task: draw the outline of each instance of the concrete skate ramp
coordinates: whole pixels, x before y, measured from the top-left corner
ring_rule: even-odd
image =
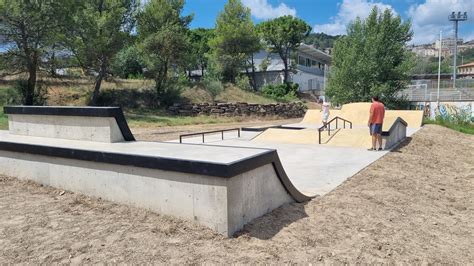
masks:
[[[33,126],[24,123],[36,123],[46,129],[57,126],[54,119],[44,119],[42,115],[32,114],[30,118],[27,113],[35,111],[27,107],[5,109],[6,113],[26,115],[27,119],[15,120],[22,123],[11,123],[10,131],[0,131],[0,174],[30,180],[43,184],[121,203],[142,207],[163,214],[194,221],[228,236],[241,229],[246,223],[286,203],[301,202],[311,199],[296,189],[286,174],[276,150],[273,149],[194,145],[162,142],[141,142],[141,141],[107,142],[75,139],[77,136],[65,116],[79,117],[84,108],[56,108],[52,114],[64,123],[57,128],[61,130],[61,138],[39,137],[11,133]],[[109,124],[111,112],[97,124],[101,127],[108,125],[112,127],[106,130],[93,129],[106,135],[115,127]],[[88,118],[93,117],[93,111],[104,112],[102,108],[87,108]],[[122,112],[120,109],[112,112]]]
[[[343,118],[352,122],[354,126],[365,126],[367,123],[371,103],[350,103],[342,106],[341,110],[330,110],[330,119],[337,116]],[[407,123],[409,128],[418,128],[422,126],[423,116],[423,111],[407,110],[387,110],[385,114],[384,126],[384,130],[388,130],[395,120],[399,117],[403,119]],[[300,123],[302,125],[307,125],[312,124],[321,125],[322,123],[321,119],[322,115],[320,110],[310,109],[306,113],[303,119]]]
[[[288,129],[273,128],[269,128],[255,138],[253,141],[262,142],[290,143],[293,144],[319,144],[318,136],[319,137],[317,130],[311,129],[294,130]]]
[[[409,110],[386,110],[385,114],[384,125],[384,130],[388,130],[395,120],[399,117],[403,119],[408,125],[408,127],[414,128],[418,128],[422,126],[423,115],[423,111]],[[340,115],[341,117],[350,121],[355,125],[359,125],[363,126],[367,125],[368,117],[370,111],[370,107],[371,103],[350,103],[342,106]]]

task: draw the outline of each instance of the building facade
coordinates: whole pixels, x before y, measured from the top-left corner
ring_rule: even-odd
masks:
[[[301,44],[295,52],[294,59],[288,63],[293,66],[293,71],[290,72],[290,81],[299,84],[299,91],[320,91],[321,96],[326,86],[327,78],[327,74],[330,70],[331,56],[309,45]],[[259,88],[269,84],[282,84],[284,80],[284,63],[278,54],[269,53],[265,50],[262,50],[254,55],[254,61],[256,69],[256,83]]]
[[[474,62],[472,62],[458,66],[458,72],[461,76],[463,78],[469,79],[473,79],[474,77]]]

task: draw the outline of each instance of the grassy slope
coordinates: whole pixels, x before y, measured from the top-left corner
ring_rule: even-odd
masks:
[[[0,130],[3,130],[8,129],[8,121],[7,117],[3,112],[3,106],[0,106]]]
[[[424,120],[424,124],[434,124],[446,127],[463,133],[468,134],[474,135],[474,124],[472,123],[464,125],[456,124],[448,122],[436,120]]]
[[[132,127],[145,127],[174,126],[200,124],[208,124],[232,122],[241,122],[244,118],[239,117],[224,117],[202,116],[193,117],[187,116],[171,116],[163,111],[131,110],[126,112],[127,119]],[[93,84],[93,80],[82,78],[67,78],[59,79],[45,78],[48,88],[48,105],[84,105]],[[217,96],[215,100],[219,102],[244,102],[262,104],[277,103],[272,99],[267,98],[253,92],[245,91],[233,86],[226,86],[220,95]],[[135,89],[149,88],[153,86],[153,81],[149,80],[119,80],[109,82],[105,81],[102,84],[102,90],[113,89]],[[194,103],[212,102],[213,100],[210,94],[204,88],[197,86],[184,89],[182,95],[185,100]],[[0,106],[6,104],[7,100],[7,90],[14,86],[15,82],[13,79],[7,80],[0,80]],[[8,125],[7,117],[3,113],[3,107],[0,113],[0,129],[7,129]]]

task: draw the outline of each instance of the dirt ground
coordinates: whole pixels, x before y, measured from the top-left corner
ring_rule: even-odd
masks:
[[[0,263],[92,263],[105,262],[144,263],[333,263],[407,263],[414,264],[441,263],[466,265],[474,263],[474,136],[462,134],[442,127],[428,125],[406,141],[400,148],[388,154],[342,184],[331,193],[303,204],[288,204],[254,221],[235,237],[227,239],[193,223],[155,214],[145,210],[124,206],[7,177],[0,177]]]
[[[149,128],[151,127],[141,128],[131,128],[132,131],[137,140],[158,141],[174,140],[178,139],[180,134],[184,134],[217,130],[237,128],[240,127],[245,127],[260,126],[268,124],[268,125],[272,125],[289,124],[301,122],[301,118],[289,119],[274,119],[262,120],[262,118],[255,117],[255,118],[248,120],[245,122],[225,123],[215,124],[193,125],[181,126],[163,127]]]

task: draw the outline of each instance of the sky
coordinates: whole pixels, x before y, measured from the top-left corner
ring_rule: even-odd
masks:
[[[252,18],[256,23],[284,15],[292,15],[302,19],[312,26],[314,32],[322,32],[332,35],[345,34],[346,26],[357,17],[366,18],[374,6],[384,9],[389,8],[395,13],[401,16],[403,20],[411,19],[414,37],[411,43],[416,44],[432,43],[439,38],[439,32],[442,31],[445,37],[453,37],[453,23],[447,20],[452,11],[463,11],[468,12],[468,20],[459,24],[459,37],[465,40],[474,40],[474,0],[242,0],[243,4],[251,9]],[[186,0],[184,14],[194,14],[194,19],[191,24],[191,28],[203,27],[208,28],[214,27],[216,18],[226,4],[227,0]]]

